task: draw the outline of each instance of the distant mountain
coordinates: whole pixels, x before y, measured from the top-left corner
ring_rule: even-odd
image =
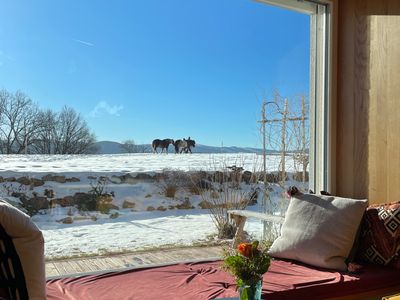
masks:
[[[111,141],[100,141],[96,143],[95,144],[95,145],[98,149],[98,153],[101,154],[111,154],[126,153],[126,151],[122,148],[120,143]]]
[[[226,147],[220,147],[210,146],[198,144],[193,150],[193,152],[200,153],[262,153],[262,149],[253,148],[247,147],[238,147],[234,146]]]
[[[257,148],[245,147],[238,147],[234,146],[226,147],[219,147],[196,144],[196,147],[192,149],[193,153],[262,153],[262,149]],[[99,148],[98,153],[101,154],[120,154],[127,152],[121,147],[121,143],[110,141],[100,141],[95,144]],[[142,150],[139,152],[151,152],[151,144],[144,144],[142,145],[136,145]],[[174,152],[174,148],[170,144],[169,152]],[[268,153],[274,153],[277,151],[268,150]]]

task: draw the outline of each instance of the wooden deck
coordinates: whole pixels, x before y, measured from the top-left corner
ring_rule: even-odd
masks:
[[[66,276],[73,276],[93,273],[105,271],[110,271],[154,265],[159,265],[178,262],[193,261],[199,260],[214,259],[220,258],[222,253],[222,246],[209,246],[207,247],[196,247],[180,248],[156,250],[135,252],[127,254],[90,257],[52,261],[46,262],[46,278],[52,278]]]

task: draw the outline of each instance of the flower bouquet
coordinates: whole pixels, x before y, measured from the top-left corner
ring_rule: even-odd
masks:
[[[240,295],[240,300],[255,300],[261,299],[262,283],[262,275],[267,272],[270,265],[270,258],[268,254],[269,245],[260,246],[258,240],[251,243],[241,243],[236,249],[225,251],[223,267],[225,270],[229,270],[232,275],[236,277],[236,282]]]

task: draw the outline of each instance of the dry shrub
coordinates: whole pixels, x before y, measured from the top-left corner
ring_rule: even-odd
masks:
[[[176,208],[181,209],[194,209],[194,206],[193,206],[188,198],[185,198],[185,199],[182,203],[175,206]]]
[[[178,189],[179,188],[175,185],[167,185],[166,187],[165,185],[164,191],[164,195],[169,198],[175,198],[176,193]]]
[[[255,167],[253,168],[252,172],[243,169],[244,161],[239,155],[236,160],[229,162],[223,158],[222,159],[215,157],[210,160],[210,168],[215,171],[206,172],[202,171],[189,174],[191,180],[194,194],[199,194],[201,198],[201,202],[199,203],[199,207],[208,209],[218,232],[218,237],[222,239],[229,238],[233,238],[237,228],[235,222],[229,219],[227,212],[229,210],[238,210],[245,209],[249,203],[250,200],[255,201],[248,196],[246,191],[242,189],[242,185],[254,184],[258,181]],[[254,161],[254,166],[258,163]]]
[[[108,213],[110,209],[113,199],[112,195],[104,194],[103,195],[97,196],[96,203],[96,209],[102,213]]]
[[[218,191],[212,190],[208,193],[210,193],[210,197],[213,199],[219,199],[220,195],[220,193]]]
[[[293,175],[293,180],[300,182],[303,182],[303,176],[303,172],[295,172]],[[309,172],[305,172],[305,176],[304,177],[305,177],[304,181],[307,182],[309,181]]]
[[[203,171],[196,171],[198,172],[193,172],[189,173],[186,175],[186,179],[184,183],[186,185],[186,189],[193,195],[199,195],[205,190],[212,188],[208,179],[209,175],[207,172]]]
[[[203,177],[203,188],[199,187],[199,181],[196,177],[193,181],[193,184],[201,189],[200,195],[202,200],[199,205],[200,207],[208,209],[218,232],[218,238],[224,239],[229,238],[233,238],[237,228],[235,223],[228,218],[227,211],[245,209],[249,202],[246,191],[241,189],[243,169],[235,167],[228,167],[221,171],[218,170],[208,175],[206,180]]]
[[[158,176],[158,179],[157,184],[160,188],[162,192],[166,197],[171,198],[175,198],[175,196],[178,191],[181,187],[182,183],[182,179],[184,178],[184,174],[182,172],[176,171],[166,171],[160,176]]]
[[[200,187],[194,185],[190,185],[188,188],[188,191],[193,195],[200,195],[201,193],[201,188],[198,188]]]

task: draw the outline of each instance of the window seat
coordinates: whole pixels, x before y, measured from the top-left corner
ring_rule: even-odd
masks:
[[[221,261],[206,261],[136,269],[75,277],[70,277],[47,280],[47,300],[90,299],[162,299],[193,300],[237,297],[234,279],[226,272],[220,269]],[[274,260],[264,277],[263,288],[263,298],[268,299],[364,299],[376,296],[381,296],[400,291],[400,270],[371,265],[365,266],[360,274],[351,274],[311,267],[290,261]]]

